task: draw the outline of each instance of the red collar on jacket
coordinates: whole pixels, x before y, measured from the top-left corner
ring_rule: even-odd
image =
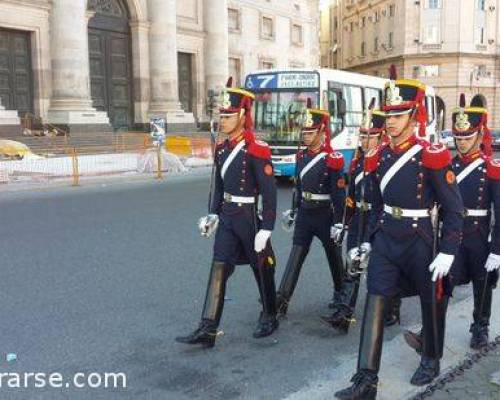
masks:
[[[398,145],[394,146],[390,143],[390,147],[393,152],[397,154],[400,154],[405,152],[417,143],[417,139],[415,135],[411,135],[408,139]]]
[[[460,153],[458,154],[462,162],[466,163],[464,164],[469,164],[475,160],[483,155],[480,149],[470,154],[462,155]]]

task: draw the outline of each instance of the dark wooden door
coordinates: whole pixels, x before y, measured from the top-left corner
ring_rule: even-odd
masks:
[[[98,2],[91,2],[96,15],[89,22],[89,53],[91,90],[94,108],[107,112],[111,123],[116,128],[132,127],[134,121],[133,116],[132,77],[130,34],[127,11],[123,3],[115,0],[108,7],[104,7]]]
[[[192,55],[188,53],[178,53],[178,80],[179,100],[185,112],[192,112],[193,85],[192,80]]]
[[[3,105],[6,109],[17,110],[21,116],[27,113],[33,113],[33,91],[30,34],[26,32],[6,30],[0,29],[0,97]]]

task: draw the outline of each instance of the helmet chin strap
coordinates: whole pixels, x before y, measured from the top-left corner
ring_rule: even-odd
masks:
[[[400,131],[398,135],[394,136],[391,135],[391,138],[399,138],[406,130],[409,127],[413,120],[416,113],[416,109],[413,110],[408,121],[401,131]]]
[[[482,141],[481,135],[478,131],[475,141],[471,145],[467,151],[463,152],[460,151],[459,146],[457,146],[456,139],[455,140],[455,146],[462,156],[465,156],[471,152],[471,150],[477,146],[477,150],[478,149],[480,149],[480,141],[478,147],[478,142],[481,138]]]
[[[236,132],[241,128],[241,123],[244,116],[244,110],[242,109],[239,114],[239,117],[238,122],[235,126],[228,134],[228,136],[230,136],[234,134]]]

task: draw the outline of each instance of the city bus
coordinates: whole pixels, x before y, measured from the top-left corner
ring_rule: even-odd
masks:
[[[307,99],[311,99],[312,106],[330,111],[330,126],[332,133],[332,148],[343,153],[347,170],[358,143],[358,134],[364,110],[372,98],[376,99],[376,108],[380,107],[384,87],[388,79],[331,69],[311,69],[309,70],[267,70],[249,74],[245,80],[245,88],[255,94],[254,117],[255,130],[258,137],[268,142],[271,148],[275,175],[279,177],[292,177],[295,173],[295,158],[300,138],[300,122],[302,113],[307,103]],[[426,104],[428,112],[427,136],[433,142],[436,137],[435,95],[433,87],[427,87]]]

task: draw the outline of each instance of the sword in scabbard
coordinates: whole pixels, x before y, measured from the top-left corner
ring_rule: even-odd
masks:
[[[362,169],[362,178],[360,182],[360,204],[358,216],[358,229],[356,243],[357,248],[360,249],[366,228],[365,214],[367,210],[365,208],[365,194],[366,160],[366,154],[364,155]],[[363,127],[367,133],[371,126],[373,110],[375,103],[375,98],[372,98],[368,107],[365,113],[365,118],[363,122]],[[352,260],[349,270],[349,274],[354,276],[362,273],[361,264],[361,255],[354,260]],[[359,133],[357,146],[359,146]],[[346,204],[344,207],[346,211]]]
[[[213,161],[211,171],[210,186],[208,200],[208,213],[210,213],[213,199],[213,192],[214,188],[213,188],[215,180],[216,164],[215,160],[217,143],[216,143],[218,135],[218,129],[214,126],[216,125],[213,116],[213,110],[211,107],[210,112],[210,138],[212,158]]]
[[[434,343],[434,351],[438,353],[439,346],[438,329],[437,306],[437,301],[442,299],[444,295],[443,278],[438,278],[437,281],[431,280],[431,284],[432,298],[431,300],[432,324]],[[433,242],[432,255],[434,260],[438,253],[438,244],[440,231],[439,212],[439,207],[436,202],[431,209],[431,220],[433,231]]]

